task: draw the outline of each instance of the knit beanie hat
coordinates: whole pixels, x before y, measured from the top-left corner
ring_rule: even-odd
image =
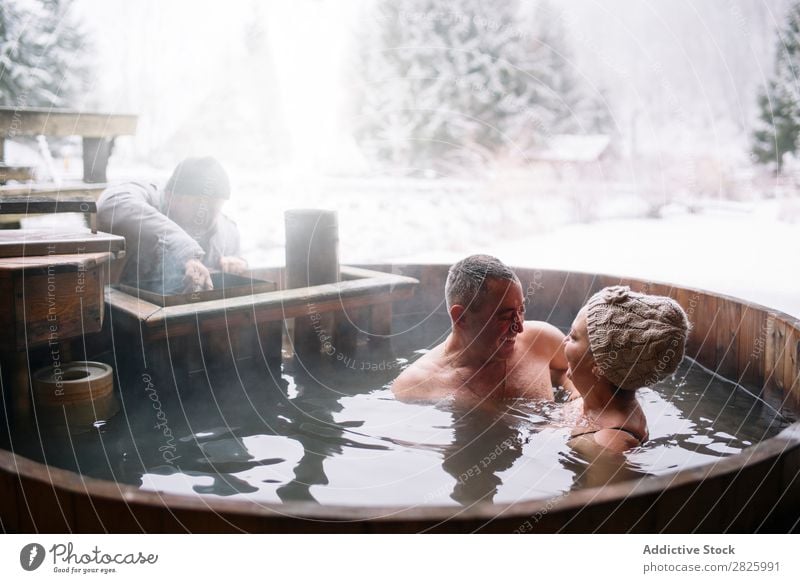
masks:
[[[587,325],[590,348],[596,364],[607,379],[620,389],[633,390],[653,384],[673,373],[682,360],[690,326],[686,314],[677,302],[668,297],[643,294],[631,291],[628,286],[613,286],[605,288],[592,296],[586,306]]]
[[[230,199],[230,185],[228,175],[220,163],[214,157],[203,157],[199,158],[186,158],[177,165],[165,188],[168,191],[174,194],[223,199]]]

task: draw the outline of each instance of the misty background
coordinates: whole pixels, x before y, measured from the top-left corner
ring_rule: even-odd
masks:
[[[69,94],[64,79],[48,103],[59,106],[139,115],[137,136],[118,138],[109,168],[109,179],[147,178],[164,182],[177,162],[189,155],[216,155],[229,171],[235,192],[226,212],[239,223],[247,259],[253,264],[276,264],[283,260],[283,210],[302,206],[338,209],[343,262],[452,261],[472,252],[493,252],[509,263],[632,275],[711,288],[799,313],[800,283],[780,273],[797,240],[800,211],[793,148],[771,150],[772,115],[758,99],[769,96],[781,53],[792,54],[793,39],[782,37],[794,4],[788,0],[642,1],[547,1],[323,0],[268,2],[76,0],[58,3],[63,30],[79,31],[78,44],[62,51],[58,71],[81,80]],[[79,165],[64,161],[57,175],[42,179],[66,180]],[[7,157],[36,158],[24,145],[7,150]],[[35,0],[6,0],[3,4],[30,11]],[[66,145],[54,144],[56,157],[79,156]],[[55,44],[43,43],[40,53],[56,57]],[[768,133],[761,155],[754,135]],[[782,85],[795,94],[791,78]]]
[[[90,30],[97,64],[85,104],[113,111],[134,111],[142,117],[134,148],[136,156],[159,164],[169,149],[210,148],[224,153],[233,145],[232,159],[251,149],[274,144],[268,164],[294,164],[324,172],[351,170],[338,165],[358,166],[359,160],[340,160],[342,147],[353,156],[348,115],[361,87],[352,69],[359,64],[358,40],[380,24],[375,2],[310,0],[291,2],[140,2],[81,0],[74,7]],[[565,64],[589,93],[604,92],[613,122],[611,128],[632,153],[695,151],[712,155],[747,154],[747,142],[755,120],[757,93],[772,72],[778,31],[789,1],[633,2],[579,0],[552,6],[548,24],[562,32],[561,43],[570,53]],[[248,126],[253,121],[264,123],[269,136],[239,135],[233,144],[222,144],[197,126],[211,123]],[[459,3],[417,2],[413,9],[457,10]],[[542,2],[519,2],[523,16]],[[518,24],[535,32],[535,16]]]

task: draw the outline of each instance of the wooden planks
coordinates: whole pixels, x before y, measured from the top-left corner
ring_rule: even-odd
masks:
[[[5,196],[18,196],[37,195],[41,196],[60,195],[83,195],[90,196],[96,201],[104,190],[108,187],[108,183],[96,184],[72,183],[72,184],[36,183],[37,184],[15,185],[4,185],[0,186],[0,202],[1,204]]]
[[[29,184],[22,186],[0,185],[0,224],[13,225],[13,228],[19,228],[20,219],[33,214],[60,212],[80,212],[87,215],[92,233],[96,232],[96,201],[107,185],[103,183],[95,187],[83,184],[65,186],[53,184]],[[78,207],[75,211],[76,201]]]
[[[211,277],[214,289],[195,292],[168,294],[162,294],[157,291],[160,282],[141,282],[139,288],[123,284],[117,286],[120,291],[156,305],[163,307],[226,299],[267,292],[276,291],[277,285],[273,282],[217,272],[212,272]]]
[[[12,138],[16,136],[34,136],[39,135],[64,137],[77,135],[98,138],[136,134],[137,116],[128,114],[93,113],[62,109],[47,108],[14,107],[2,106],[0,110],[0,138]]]
[[[717,297],[717,317],[714,327],[714,339],[716,350],[714,361],[715,366],[709,367],[721,375],[734,380],[738,378],[738,368],[739,354],[738,336],[741,327],[744,307],[740,303],[731,301],[725,298]]]
[[[50,255],[33,256],[0,258],[0,272],[17,271],[27,273],[39,273],[71,271],[80,268],[89,268],[106,263],[111,260],[112,254],[108,252],[95,252],[82,254]]]
[[[0,259],[22,257],[97,253],[111,253],[117,258],[123,257],[125,248],[125,238],[120,236],[101,232],[95,233],[54,233],[46,230],[18,229],[16,230],[0,231]]]
[[[209,320],[222,315],[229,320],[234,312],[255,313],[260,322],[283,320],[307,315],[310,311],[322,313],[386,303],[412,295],[418,280],[409,277],[363,271],[348,273],[372,276],[358,279],[304,288],[274,291],[218,300],[160,308],[154,304],[140,300],[131,302],[130,295],[121,302],[123,292],[117,290],[107,296],[110,306],[140,319],[146,327],[151,328],[169,326],[173,332],[180,323],[192,323],[197,319],[209,321],[206,326],[213,327]]]
[[[172,355],[180,355],[181,361],[191,368],[195,362],[202,362],[208,355],[221,357],[242,355],[263,356],[269,363],[279,363],[281,355],[281,336],[285,320],[319,314],[358,312],[364,309],[369,310],[368,335],[375,340],[388,338],[391,333],[391,302],[411,297],[417,284],[417,279],[367,270],[343,267],[342,272],[347,281],[296,289],[282,290],[162,307],[121,289],[108,288],[106,299],[112,310],[112,322],[122,330],[142,334],[146,343],[167,340]],[[342,325],[337,338],[347,345],[347,327]]]
[[[113,287],[106,288],[106,302],[122,315],[124,320],[125,316],[138,322],[146,320],[161,309],[161,307],[131,295]]]
[[[17,341],[18,349],[81,336],[85,334],[99,331],[102,327],[103,307],[103,275],[99,266],[87,267],[85,263],[76,270],[57,273],[39,274],[15,278],[15,294]]]
[[[0,161],[4,155],[2,146],[4,139],[12,139],[18,136],[83,136],[83,181],[87,183],[105,183],[108,160],[113,149],[115,136],[136,134],[137,116],[126,114],[115,114],[96,112],[84,112],[64,109],[15,107],[0,107]]]
[[[97,213],[96,199],[91,195],[66,193],[59,192],[52,195],[37,194],[23,195],[3,195],[0,199],[0,212],[6,214],[40,214],[64,212],[87,213]]]
[[[26,181],[34,179],[34,168],[30,166],[11,166],[1,163],[0,164],[0,185],[10,180],[19,181]]]
[[[104,302],[103,290],[106,276],[105,265],[111,258],[111,253],[91,253],[82,255],[57,255],[0,259],[0,303],[6,307],[0,321],[5,324],[0,335],[0,348],[4,350],[24,350],[29,347],[67,340],[100,330],[102,326]]]
[[[0,308],[0,329],[6,331],[13,329],[15,321],[15,314],[13,309],[10,309],[7,303]],[[14,281],[12,276],[0,276],[0,298],[2,298],[4,302],[13,298],[14,290]]]
[[[787,460],[786,442],[778,441],[771,447],[760,445],[741,463],[730,457],[717,464],[638,482],[624,482],[607,487],[571,492],[554,499],[502,504],[480,504],[469,508],[435,507],[400,508],[371,506],[359,507],[322,506],[301,502],[281,504],[216,499],[144,491],[132,486],[97,480],[40,464],[0,450],[0,473],[12,476],[2,491],[16,503],[12,511],[8,502],[0,506],[3,518],[23,532],[139,532],[214,532],[237,530],[248,532],[306,532],[351,530],[382,532],[450,531],[525,532],[724,532],[729,530],[751,532],[761,527],[765,516],[773,511],[774,491],[781,489],[780,469]]]

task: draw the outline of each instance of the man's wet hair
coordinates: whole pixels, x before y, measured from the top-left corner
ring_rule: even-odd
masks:
[[[479,254],[470,256],[454,264],[449,270],[445,288],[445,295],[448,312],[453,305],[462,305],[471,311],[480,310],[488,290],[488,280],[492,278],[513,281],[519,283],[517,275],[501,261],[493,256]]]

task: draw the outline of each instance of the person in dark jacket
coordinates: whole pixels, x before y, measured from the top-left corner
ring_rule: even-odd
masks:
[[[247,268],[247,262],[240,257],[240,240],[237,225],[221,212],[224,204],[230,197],[230,184],[226,171],[215,158],[186,158],[179,163],[163,190],[151,183],[131,182],[113,186],[105,190],[98,201],[98,226],[101,230],[126,237],[126,262],[121,272],[120,282],[139,287],[156,287],[166,293],[194,292],[213,289],[211,270],[242,274]]]

